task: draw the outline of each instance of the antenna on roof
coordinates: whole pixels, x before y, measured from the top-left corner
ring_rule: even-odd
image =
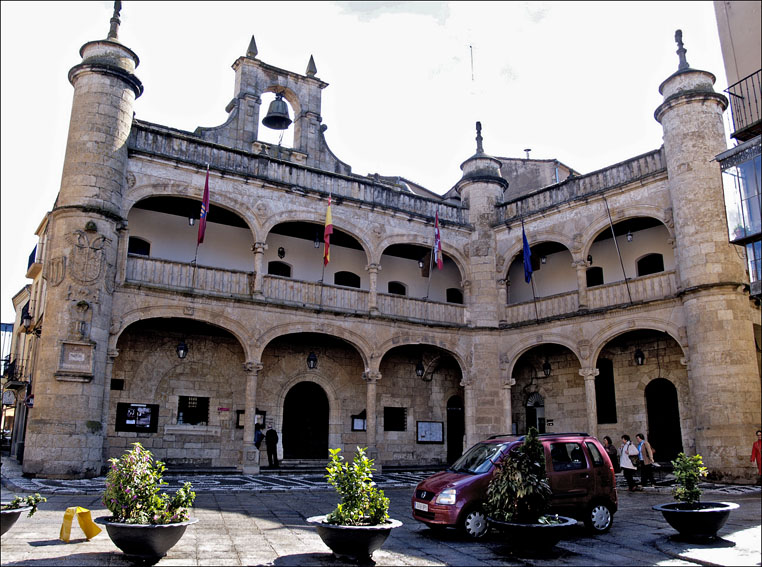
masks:
[[[473,55],[473,50],[472,45],[469,45],[471,62],[471,76],[473,82],[474,80],[474,74]]]
[[[532,150],[530,149],[532,148],[526,148],[522,151],[525,151],[526,155],[526,159],[529,159],[529,155]]]

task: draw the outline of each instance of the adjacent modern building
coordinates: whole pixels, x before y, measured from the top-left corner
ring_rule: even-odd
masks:
[[[285,464],[326,459],[329,448],[367,446],[380,467],[449,463],[483,437],[538,427],[542,432],[586,431],[597,436],[646,433],[662,462],[684,453],[700,453],[716,478],[752,479],[748,453],[760,416],[760,305],[750,294],[746,260],[728,239],[721,169],[714,157],[726,151],[723,117],[729,98],[714,90],[714,75],[688,65],[680,36],[674,73],[657,86],[665,99],[653,115],[665,130],[663,147],[585,175],[558,161],[499,157],[499,148],[489,148],[489,125],[453,135],[474,137],[474,155],[462,157],[462,178],[442,197],[401,177],[359,176],[327,146],[321,116],[322,80],[311,57],[303,74],[274,67],[260,59],[254,39],[233,65],[233,96],[224,125],[187,132],[134,118],[143,86],[137,74],[138,56],[118,40],[119,14],[115,11],[107,39],[87,42],[68,76],[75,92],[59,197],[37,229],[39,241],[27,273],[32,282],[18,308],[12,387],[18,392],[12,449],[28,475],[73,479],[100,475],[107,461],[138,440],[174,469],[232,469],[255,474],[268,463],[254,444],[255,427],[272,425],[280,434],[279,451]],[[292,148],[260,142],[260,128],[293,129]],[[200,215],[208,185],[208,213]]]

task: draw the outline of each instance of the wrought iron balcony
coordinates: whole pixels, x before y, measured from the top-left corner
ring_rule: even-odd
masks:
[[[747,141],[762,132],[761,96],[762,92],[762,68],[725,89],[729,96],[733,122],[733,132],[731,136],[740,141]]]

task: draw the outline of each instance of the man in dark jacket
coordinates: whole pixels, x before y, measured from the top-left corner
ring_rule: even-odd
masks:
[[[265,440],[268,458],[268,462],[270,467],[278,468],[279,466],[277,455],[277,446],[279,438],[277,432],[269,425],[265,435]]]

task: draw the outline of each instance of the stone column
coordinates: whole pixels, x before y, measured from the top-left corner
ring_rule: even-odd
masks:
[[[504,405],[505,419],[505,428],[504,432],[508,434],[512,434],[512,387],[516,384],[516,380],[511,377],[506,380],[503,384]]]
[[[375,460],[378,454],[376,433],[377,427],[377,416],[376,412],[377,394],[377,383],[381,378],[380,372],[374,371],[368,371],[363,374],[363,378],[366,383],[366,433],[368,452]],[[376,466],[380,473],[380,466],[377,462]]]
[[[723,115],[728,103],[726,98],[712,89],[716,78],[709,72],[693,69],[686,62],[681,32],[676,34],[680,63],[677,71],[663,82],[659,89],[665,100],[653,114],[663,127],[665,156],[677,247],[676,264],[686,329],[689,363],[688,373],[695,430],[683,433],[695,436],[696,450],[710,471],[723,475],[725,479],[751,479],[754,471],[749,465],[749,434],[759,428],[760,404],[760,382],[753,328],[755,317],[750,307],[745,267],[736,247],[728,243],[721,172],[715,156],[726,150]]]
[[[255,422],[258,376],[263,367],[262,363],[249,361],[244,363],[244,369],[247,373],[245,396],[245,412],[241,470],[245,474],[258,474],[260,471],[259,461],[260,461],[259,451],[254,444]]]
[[[369,299],[368,306],[371,313],[378,313],[377,298],[377,276],[382,267],[379,264],[373,263],[365,267],[366,271],[368,271],[370,280]]]
[[[505,324],[507,321],[507,317],[506,313],[507,307],[507,279],[498,279],[497,282],[498,302],[497,309],[499,321],[499,324]]]
[[[597,436],[597,410],[596,399],[595,378],[599,373],[598,368],[580,368],[579,373],[584,379],[587,417],[588,423],[588,433],[593,436]]]
[[[252,295],[263,295],[263,256],[268,247],[266,243],[262,242],[256,242],[252,247],[252,251],[254,254],[254,280],[252,292]]]
[[[576,260],[572,262],[572,266],[576,269],[577,280],[578,284],[578,309],[588,309],[587,284],[586,270],[588,266],[586,260]]]
[[[476,408],[474,407],[475,401],[475,395],[473,386],[474,381],[472,376],[464,377],[459,385],[464,388],[464,411],[465,433],[465,441],[464,450],[470,447],[478,441],[477,436],[475,418]]]

